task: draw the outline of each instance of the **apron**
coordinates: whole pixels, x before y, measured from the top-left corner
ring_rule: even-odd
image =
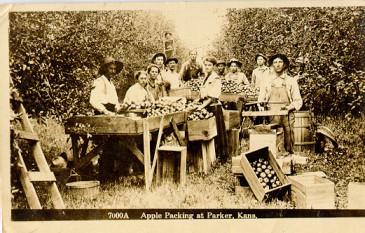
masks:
[[[270,110],[279,111],[283,107],[290,105],[290,100],[286,88],[285,79],[277,78],[271,82],[271,91],[267,102],[282,102],[282,104],[268,104]],[[294,114],[291,110],[287,116],[270,116],[270,123],[274,123],[278,124],[283,127],[284,131],[284,146],[286,151],[290,153],[295,153],[293,152],[294,142]]]

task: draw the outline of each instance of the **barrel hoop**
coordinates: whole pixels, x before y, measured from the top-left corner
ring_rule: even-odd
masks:
[[[305,145],[309,145],[316,144],[316,141],[313,141],[309,142],[297,142],[294,144],[298,146]]]

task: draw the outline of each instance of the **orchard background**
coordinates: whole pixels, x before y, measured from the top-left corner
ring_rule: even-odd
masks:
[[[121,101],[127,89],[134,83],[133,72],[147,67],[154,53],[163,51],[162,33],[167,30],[174,32],[174,25],[159,11],[105,11],[83,12],[70,11],[68,12],[14,12],[9,14],[10,20],[9,45],[10,49],[10,73],[16,87],[24,98],[26,110],[34,116],[54,116],[64,119],[74,114],[85,114],[90,108],[88,102],[91,85],[104,55],[110,55],[124,62],[125,68],[115,81]],[[249,78],[255,66],[254,58],[257,53],[267,54],[277,52],[286,54],[292,62],[298,57],[305,57],[307,77],[300,80],[301,93],[304,100],[304,109],[312,108],[315,113],[337,114],[345,112],[357,115],[364,110],[365,80],[363,71],[364,61],[364,36],[365,18],[362,7],[344,7],[340,8],[277,8],[227,9],[225,17],[226,21],[210,53],[226,61],[234,56],[243,62],[243,70]],[[181,64],[187,57],[188,48],[184,47],[183,42],[176,38],[177,56]]]
[[[352,181],[365,181],[365,159],[363,147],[365,143],[364,97],[365,93],[364,60],[364,7],[298,8],[270,8],[226,9],[222,27],[213,44],[207,47],[205,55],[213,55],[220,59],[228,61],[231,57],[236,57],[243,62],[243,71],[249,79],[255,66],[254,56],[258,53],[268,54],[278,52],[287,54],[292,64],[297,57],[303,57],[305,62],[305,77],[299,81],[305,111],[311,109],[321,121],[338,135],[339,149],[327,148],[324,154],[307,153],[309,162],[305,167],[299,168],[303,171],[324,171],[335,184],[336,208],[346,208],[347,184]],[[48,161],[64,152],[71,155],[69,136],[64,133],[63,121],[75,114],[89,114],[91,109],[89,102],[90,89],[104,56],[109,55],[124,62],[124,68],[114,81],[121,102],[128,88],[134,83],[133,72],[147,67],[154,53],[163,51],[163,32],[170,31],[175,35],[176,55],[179,60],[179,65],[188,58],[188,52],[191,48],[179,37],[174,24],[162,11],[122,10],[124,11],[59,11],[9,12],[9,48],[10,64],[9,71],[15,87],[23,98],[25,107],[31,116],[34,127],[41,140],[42,149]],[[209,176],[201,175],[189,177],[189,185],[183,188],[172,185],[159,187],[152,193],[145,193],[138,185],[143,186],[141,180],[121,180],[119,185],[111,184],[104,188],[103,197],[98,200],[75,200],[66,196],[65,201],[67,208],[137,208],[244,208],[294,208],[289,202],[257,203],[254,197],[236,196],[234,190],[235,182],[228,163],[215,167]],[[24,195],[14,195],[13,208],[23,208],[27,205]],[[19,193],[20,184],[12,181],[12,193]],[[64,195],[67,191],[61,188]]]

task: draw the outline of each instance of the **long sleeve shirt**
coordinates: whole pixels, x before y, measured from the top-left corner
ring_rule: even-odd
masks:
[[[233,73],[229,72],[225,77],[225,78],[228,82],[230,80],[234,81],[239,84],[242,83],[247,84],[245,85],[250,85],[250,84],[246,76],[243,72],[239,72]]]
[[[94,108],[100,112],[104,112],[107,108],[103,105],[108,103],[117,105],[118,103],[118,98],[117,94],[116,89],[113,83],[111,82],[103,75],[95,80],[93,84],[93,89],[91,90],[90,99],[90,103]]]
[[[252,74],[252,78],[251,85],[255,87],[255,88],[259,88],[264,81],[264,72],[268,70],[269,68],[267,66],[263,66],[261,67],[257,67],[257,68],[253,70]]]
[[[154,101],[154,98],[152,94],[138,83],[137,83],[130,87],[126,93],[124,101],[125,103],[130,102],[130,103],[133,102],[137,104],[139,104],[145,101]]]
[[[271,74],[267,76],[267,82],[263,83],[260,89],[259,97],[258,98],[258,102],[264,102],[268,101],[271,93],[272,87],[273,86],[276,79],[284,79],[284,81],[286,89],[290,102],[290,107],[294,107],[296,110],[300,110],[303,104],[298,84],[296,80],[285,73],[278,77],[273,73],[271,73]]]
[[[166,81],[170,83],[170,89],[175,89],[180,87],[181,82],[181,78],[179,74],[180,73],[173,72],[169,70],[167,70],[164,74],[164,81]]]
[[[182,66],[180,71],[180,75],[183,81],[189,81],[189,80],[198,78],[199,76],[203,74],[203,69],[201,65],[199,63],[195,62],[194,63],[190,60],[182,64]]]
[[[219,99],[219,98],[221,94],[221,86],[222,86],[221,82],[221,78],[213,71],[208,77],[205,75],[204,79],[200,88],[200,98],[204,99],[205,98],[209,97]]]

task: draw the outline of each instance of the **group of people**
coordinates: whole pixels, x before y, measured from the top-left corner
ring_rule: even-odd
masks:
[[[178,58],[168,58],[162,53],[158,53],[154,55],[146,71],[143,70],[135,72],[135,76],[136,83],[129,88],[125,96],[124,102],[132,102],[136,103],[146,101],[153,101],[165,96],[167,96],[167,90],[177,88],[183,85],[187,81],[200,78],[202,82],[199,96],[202,103],[199,107],[201,109],[207,107],[215,106],[215,111],[219,116],[222,111],[220,107],[216,107],[219,103],[219,99],[221,92],[222,79],[229,80],[261,88],[258,99],[259,105],[259,110],[263,110],[261,103],[266,103],[271,110],[276,110],[285,109],[289,111],[288,116],[272,116],[270,120],[284,127],[285,148],[287,152],[293,153],[294,140],[294,109],[299,110],[303,103],[296,78],[290,77],[286,71],[289,67],[289,60],[284,54],[276,54],[267,59],[265,55],[259,53],[255,58],[258,67],[252,72],[252,78],[250,83],[244,73],[240,71],[242,64],[238,59],[231,59],[227,64],[223,61],[218,61],[213,57],[207,57],[203,59],[203,66],[197,62],[197,51],[190,51],[190,60],[182,64],[180,72],[177,71]],[[119,108],[118,96],[115,87],[110,80],[123,69],[123,63],[112,58],[107,57],[99,70],[100,77],[94,81],[93,88],[91,92],[90,101],[95,110],[96,114],[114,115]],[[224,147],[226,139],[223,137],[219,146]],[[217,127],[221,126],[223,131],[224,125],[217,122]],[[224,73],[227,67],[229,72]],[[268,66],[264,65],[268,62]]]

